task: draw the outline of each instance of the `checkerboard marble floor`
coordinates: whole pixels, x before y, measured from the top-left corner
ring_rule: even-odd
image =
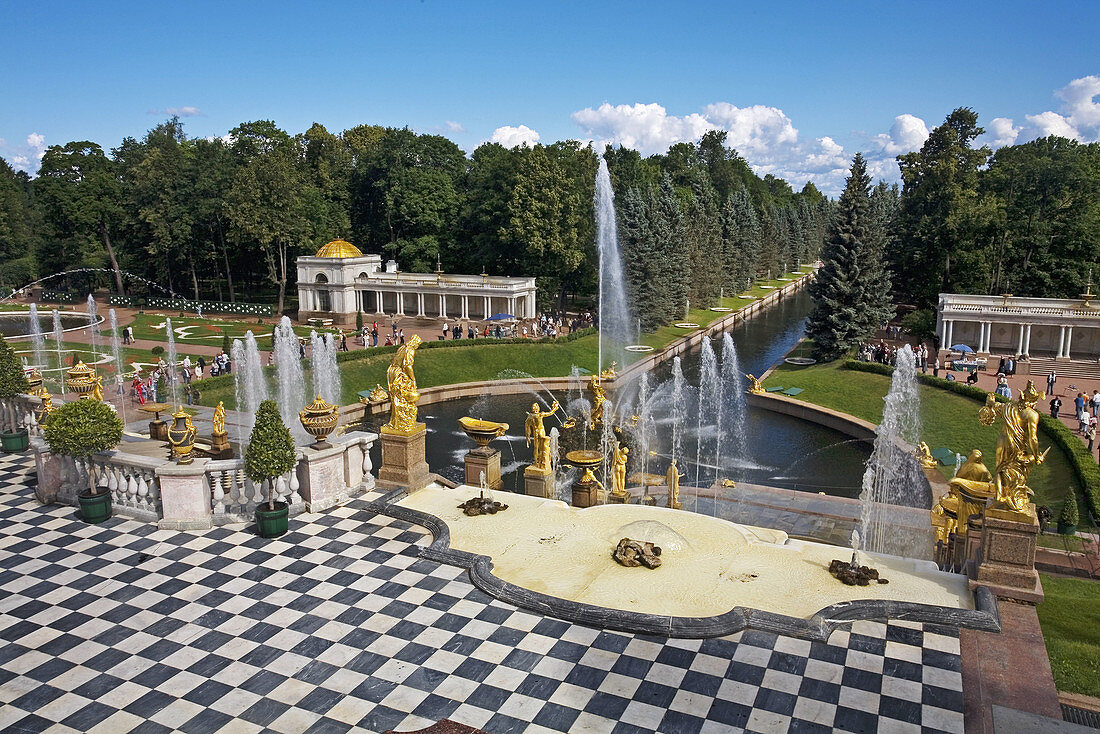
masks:
[[[749,630],[724,639],[673,640],[603,631],[571,624],[508,606],[475,589],[461,570],[418,558],[418,546],[429,542],[421,528],[365,511],[358,500],[329,512],[292,519],[289,535],[267,542],[242,525],[194,533],[172,532],[118,517],[98,526],[81,523],[72,507],[42,507],[33,499],[33,460],[6,454],[0,467],[0,732],[322,732],[410,730],[446,717],[496,734],[536,731],[597,732],[824,732],[828,731],[963,732],[959,644],[956,630],[921,624],[860,622],[821,643]]]

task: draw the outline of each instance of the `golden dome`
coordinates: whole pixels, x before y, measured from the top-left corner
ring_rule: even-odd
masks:
[[[330,242],[325,245],[316,253],[316,257],[335,258],[343,258],[362,257],[363,253],[356,247],[350,243],[342,239],[338,239]]]

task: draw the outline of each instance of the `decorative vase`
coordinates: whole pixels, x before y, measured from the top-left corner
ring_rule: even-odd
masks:
[[[327,448],[331,445],[324,440],[337,426],[339,415],[337,406],[327,403],[320,395],[314,401],[299,412],[299,419],[304,429],[315,438],[314,448]]]
[[[85,522],[92,524],[102,523],[112,517],[112,503],[110,491],[104,491],[93,494],[89,490],[78,494],[78,500],[81,514]]]
[[[193,462],[192,452],[196,435],[196,430],[190,419],[190,415],[185,412],[178,405],[177,412],[173,414],[173,423],[168,430],[168,440],[177,458],[177,464],[188,464]]]
[[[278,537],[286,533],[288,529],[289,508],[287,503],[276,501],[274,510],[269,509],[268,504],[264,502],[256,506],[256,520],[259,537],[272,538]]]
[[[85,365],[81,359],[75,366],[66,371],[66,383],[69,390],[79,395],[83,398],[88,397],[91,392],[95,389],[96,381],[95,370]]]
[[[490,421],[464,416],[457,421],[469,438],[475,441],[479,447],[485,448],[491,440],[503,436],[509,427],[509,424]]]

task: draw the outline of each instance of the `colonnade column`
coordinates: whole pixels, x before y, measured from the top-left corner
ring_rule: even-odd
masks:
[[[1021,323],[1019,326],[1019,335],[1018,344],[1017,355],[1020,355],[1024,353],[1025,330],[1026,330],[1025,325]]]
[[[469,319],[468,310],[468,296],[462,294],[461,299],[461,319]]]
[[[982,347],[979,351],[986,353],[990,353],[992,322],[983,322],[983,330],[984,338],[982,341]]]
[[[1031,336],[1032,324],[1027,324],[1025,334],[1024,341],[1024,345],[1021,353],[1025,355],[1030,355],[1030,340]]]
[[[417,306],[418,308],[417,315],[422,318],[425,314],[425,299],[423,293],[417,293]]]
[[[398,290],[395,295],[396,295],[396,315],[404,315],[404,293]]]
[[[952,346],[953,328],[953,320],[944,320],[942,348],[948,349]]]
[[[1073,326],[1067,326],[1066,329],[1064,352],[1063,356],[1067,359],[1071,359],[1071,346],[1073,330]]]
[[[1063,324],[1060,328],[1058,350],[1055,358],[1062,358],[1064,355],[1064,351],[1066,332],[1066,328]]]
[[[445,294],[439,294],[439,309],[440,317],[445,319],[447,318],[446,305],[446,298]]]
[[[491,297],[487,296],[484,299],[484,307],[483,318],[486,319],[491,315]]]
[[[508,313],[515,316],[515,309],[516,299],[513,297],[508,297]]]
[[[376,310],[376,314],[384,314],[384,304],[383,295],[381,291],[375,291],[377,309]]]
[[[307,289],[299,288],[299,311],[305,311],[307,312],[311,310],[311,298],[310,300],[311,292]]]

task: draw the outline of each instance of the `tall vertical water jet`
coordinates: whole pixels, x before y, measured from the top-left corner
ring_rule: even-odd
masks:
[[[931,509],[930,491],[921,474],[914,452],[920,433],[920,409],[915,356],[910,346],[906,345],[898,353],[890,390],[885,399],[883,418],[877,429],[874,447],[863,478],[863,490],[861,494],[860,533],[865,551],[924,557],[927,553],[927,548],[915,547],[909,539],[896,533],[888,517],[891,504]]]
[[[179,403],[179,383],[177,367],[178,362],[174,331],[171,319],[166,317],[167,355],[167,373],[166,378],[168,397],[170,403],[175,404]]]
[[[672,421],[671,425],[672,437],[672,443],[671,458],[677,460],[680,466],[684,465],[683,456],[683,430],[687,416],[687,388],[680,357],[676,356],[673,360],[672,375]]]
[[[45,340],[41,325],[37,307],[37,304],[31,302],[29,316],[29,333],[32,346],[34,364],[40,371],[44,371],[47,367],[46,363]]]
[[[262,370],[262,360],[254,334],[249,329],[246,333],[244,341],[237,339],[232,342],[231,357],[234,367],[233,371],[235,387],[235,394],[237,410],[241,417],[239,425],[238,441],[242,446],[246,440],[245,431],[250,432],[252,422],[261,402],[269,397]]]
[[[697,453],[696,486],[700,486],[702,465],[711,445],[718,446],[717,434],[720,429],[717,424],[718,416],[718,408],[721,402],[721,386],[717,358],[709,337],[702,340],[701,350],[697,426]],[[714,441],[706,441],[706,434],[712,425],[715,430]]]
[[[723,386],[723,400],[721,408],[720,431],[725,449],[726,464],[739,463],[745,458],[746,435],[746,402],[744,376],[740,369],[738,353],[731,333],[725,332],[722,339],[721,382]]]
[[[320,335],[315,330],[311,334],[311,369],[314,394],[320,396],[326,401],[335,405],[339,405],[341,389],[339,369],[337,363],[337,346],[331,334],[327,335]]]
[[[99,361],[99,355],[101,351],[100,332],[97,303],[90,293],[86,302],[86,307],[89,325],[90,342],[92,354],[92,359],[89,361],[93,364]]]
[[[57,393],[62,395],[65,391],[64,374],[63,345],[64,341],[62,322],[58,310],[52,310],[53,330],[53,337],[55,344],[57,359],[56,365],[58,386]]]
[[[300,344],[288,317],[283,315],[274,334],[274,346],[276,373],[276,387],[280,413],[284,423],[294,436],[305,436],[304,429],[299,428],[298,411],[306,404],[304,376],[300,359]]]
[[[126,422],[127,402],[125,398],[126,390],[124,380],[123,363],[118,323],[115,309],[111,308],[108,313],[108,320],[110,331],[110,341],[114,373],[114,382],[116,386],[116,394],[118,385],[122,387],[122,394],[121,404],[124,423]]]
[[[597,371],[602,371],[606,352],[609,359],[625,365],[625,347],[631,339],[632,322],[629,313],[624,286],[625,279],[617,237],[614,198],[607,162],[601,156],[596,180],[595,203],[597,238],[597,250],[599,258],[598,297],[598,358]]]

